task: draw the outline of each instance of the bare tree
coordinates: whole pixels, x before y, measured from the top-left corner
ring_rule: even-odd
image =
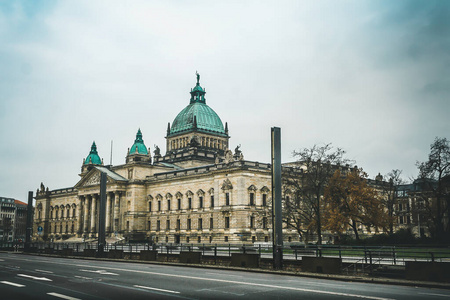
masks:
[[[312,232],[316,232],[318,237],[317,243],[322,244],[322,222],[321,218],[323,207],[322,201],[325,187],[336,170],[343,166],[347,167],[352,162],[344,157],[345,151],[340,148],[334,148],[331,143],[321,146],[315,145],[311,148],[305,148],[299,151],[294,151],[293,156],[298,160],[294,163],[285,165],[283,172],[283,181],[285,192],[284,203],[284,219],[287,227],[297,230],[300,235],[308,234]]]
[[[404,183],[403,179],[401,177],[402,171],[398,169],[394,169],[388,173],[384,177],[385,181],[379,183],[382,189],[384,206],[386,207],[388,214],[388,226],[389,234],[392,235],[394,230],[395,223],[394,206],[397,201],[397,192],[398,186]]]
[[[441,240],[449,240],[450,234],[450,224],[449,220],[450,198],[449,188],[450,170],[450,148],[449,141],[445,138],[436,137],[430,148],[430,153],[427,161],[423,162],[417,162],[416,164],[419,170],[419,177],[416,181],[421,187],[421,192],[414,194],[420,198],[423,203],[422,208],[426,210],[428,214],[427,216],[431,223],[431,232],[433,236]]]

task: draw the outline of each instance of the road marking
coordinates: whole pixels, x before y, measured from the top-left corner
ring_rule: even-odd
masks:
[[[72,300],[81,300],[81,299],[65,295],[53,292],[49,293],[46,294],[48,295],[61,298],[63,299]]]
[[[429,293],[419,293],[417,294],[428,295],[434,296],[449,297],[450,299],[450,295],[441,294]]]
[[[48,273],[52,274],[55,272],[43,270],[37,269],[35,269],[35,271],[44,273]]]
[[[7,281],[0,281],[0,283],[1,283],[17,287],[25,287],[25,285],[15,283]]]
[[[89,270],[85,270],[81,269],[80,271],[88,272],[93,273],[97,273],[103,275],[113,275],[118,276],[119,274],[108,272],[104,270],[99,270],[95,271]]]
[[[178,294],[181,292],[175,291],[162,289],[150,287],[142,286],[138,285],[134,285],[134,287],[145,289],[160,291],[165,292]]]
[[[84,279],[89,280],[93,278],[81,276],[73,276],[76,278]]]
[[[52,281],[52,280],[45,277],[38,277],[22,274],[16,274],[19,276],[29,278],[36,280],[48,281]]]
[[[105,269],[130,272],[157,275],[161,276],[182,278],[199,280],[220,282],[236,284],[242,285],[255,286],[266,287],[279,289],[292,290],[306,292],[339,296],[359,298],[365,299],[380,300],[395,300],[391,298],[386,298],[373,296],[369,296],[354,294],[336,292],[332,292],[320,290],[316,290],[301,288],[280,286],[267,284],[253,283],[238,281],[208,278],[194,277],[184,275],[168,274],[156,272],[143,271],[135,270],[130,270],[108,267],[102,267]],[[76,265],[78,266],[89,267],[84,265]]]

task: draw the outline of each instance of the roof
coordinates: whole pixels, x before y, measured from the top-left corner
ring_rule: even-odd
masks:
[[[106,175],[116,181],[128,181],[127,179],[116,173],[105,167],[97,166],[94,167],[101,172],[107,173],[106,174]]]
[[[25,206],[28,204],[19,200],[14,200],[16,205],[25,205]]]

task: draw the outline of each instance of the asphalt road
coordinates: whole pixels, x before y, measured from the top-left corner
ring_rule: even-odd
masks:
[[[8,253],[0,253],[0,300],[17,299],[119,299],[123,300],[140,299],[234,299],[238,298],[251,299],[372,299],[376,300],[399,299],[450,299],[450,290],[388,285],[369,283],[348,282],[272,274],[217,269],[197,268],[152,264],[103,261],[46,257]]]

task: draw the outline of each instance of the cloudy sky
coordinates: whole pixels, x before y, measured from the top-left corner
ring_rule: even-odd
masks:
[[[406,180],[417,175],[416,161],[426,160],[430,145],[436,136],[450,138],[450,1],[130,1],[0,1],[0,196],[25,200],[29,191],[35,191],[42,182],[51,189],[70,187],[78,181],[82,161],[88,154],[93,140],[97,143],[99,154],[108,164],[113,140],[113,164],[124,164],[127,148],[133,144],[138,127],[142,130],[147,148],[158,144],[164,153],[167,124],[189,103],[189,90],[195,85],[195,71],[201,73],[201,84],[206,90],[207,102],[229,126],[231,149],[240,143],[245,159],[266,162],[270,160],[270,127],[281,126],[283,161],[292,161],[292,151],[317,144],[331,143],[346,150],[347,156],[367,171],[372,179],[378,172],[385,174],[393,169],[401,169]]]

